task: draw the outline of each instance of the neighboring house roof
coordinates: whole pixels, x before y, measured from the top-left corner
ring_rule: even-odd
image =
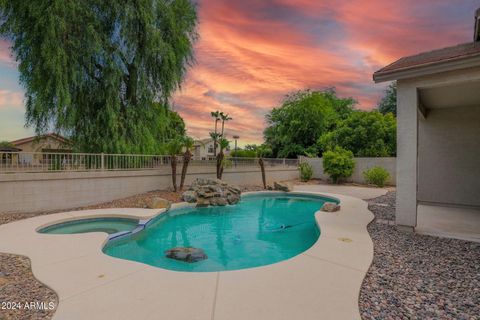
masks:
[[[18,148],[12,147],[0,147],[0,153],[1,151],[6,152],[18,152],[23,150]]]
[[[65,144],[71,144],[71,141],[65,138],[60,135],[53,133],[49,133],[44,135],[38,136],[34,136],[16,140],[10,142],[16,146],[17,146],[37,140],[49,137],[57,140]]]
[[[411,77],[417,75],[415,71],[419,72],[421,70],[425,71],[424,74],[435,73],[434,71],[450,71],[446,69],[439,68],[447,64],[454,65],[456,69],[469,67],[480,66],[480,42],[476,41],[426,52],[410,56],[404,57],[377,71],[373,75],[374,82],[379,82]]]
[[[206,138],[204,139],[196,140],[194,144],[195,146],[199,146],[209,144],[207,143],[213,142],[213,139],[211,138]]]

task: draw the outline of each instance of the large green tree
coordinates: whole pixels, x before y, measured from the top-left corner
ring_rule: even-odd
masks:
[[[196,32],[197,18],[195,5],[189,0],[88,0],[76,1],[54,0],[45,1],[41,0],[22,1],[0,0],[0,34],[13,42],[12,49],[19,64],[20,80],[25,89],[27,125],[33,126],[38,134],[53,130],[68,135],[79,150],[94,152],[156,152],[158,142],[158,132],[165,128],[165,118],[152,103],[157,102],[165,106],[172,94],[180,85],[188,67],[193,62],[193,43],[197,36]]]
[[[268,127],[264,131],[265,143],[272,148],[273,156],[284,157],[297,157],[297,155],[312,154],[316,153],[315,146],[318,139],[323,133],[335,127],[336,122],[348,116],[356,102],[350,98],[343,99],[338,97],[333,89],[329,89],[324,91],[314,91],[306,90],[300,91],[287,95],[281,106],[272,110],[266,117]]]
[[[379,102],[377,106],[377,109],[383,114],[391,113],[396,116],[397,110],[397,87],[396,82],[392,82],[386,89],[383,96]]]
[[[394,156],[396,153],[396,121],[392,113],[388,113],[384,115],[377,111],[366,112],[357,110],[353,112],[346,118],[338,122],[335,129],[325,133],[319,138],[318,143],[319,149],[323,151],[332,150],[338,146],[345,149],[353,152],[354,156],[361,157],[373,157]]]

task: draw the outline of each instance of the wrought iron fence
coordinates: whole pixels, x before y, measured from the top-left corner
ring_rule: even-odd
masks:
[[[4,152],[0,151],[0,173],[31,172],[54,172],[87,171],[140,170],[170,168],[172,157],[167,155],[116,154],[68,153],[28,152]],[[225,168],[248,167],[259,167],[259,158],[235,158],[226,156],[223,163]],[[275,167],[280,167],[289,168],[298,166],[298,159],[270,158],[264,158],[264,165],[266,168]],[[216,167],[216,159],[212,157],[206,158],[191,157],[189,165],[193,167]],[[183,161],[183,156],[176,156],[177,163],[181,165]]]

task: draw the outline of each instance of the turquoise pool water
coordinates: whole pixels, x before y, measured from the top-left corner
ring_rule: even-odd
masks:
[[[61,223],[46,227],[39,230],[40,233],[57,234],[69,234],[93,232],[105,232],[111,234],[123,231],[130,231],[136,228],[139,220],[122,218],[93,218],[91,219],[83,219]]]
[[[233,206],[198,208],[186,208],[173,210],[152,220],[143,231],[125,237],[121,239],[109,241],[102,251],[111,256],[136,261],[171,270],[193,272],[205,272],[244,269],[275,263],[295,256],[312,246],[321,234],[314,218],[314,213],[319,210],[325,201],[338,201],[317,196],[276,194],[245,195],[239,204]],[[164,251],[176,247],[194,247],[203,249],[208,256],[206,260],[190,263],[169,259],[164,256]]]

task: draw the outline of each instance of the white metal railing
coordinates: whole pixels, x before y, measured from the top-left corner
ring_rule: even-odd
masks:
[[[4,152],[0,151],[0,173],[31,172],[87,171],[132,170],[164,169],[169,170],[171,162],[171,157],[167,155],[116,154],[70,153],[30,152]],[[258,158],[235,158],[226,156],[224,162],[225,168],[246,167],[259,167]],[[264,164],[266,168],[273,167],[298,167],[298,159],[268,158],[264,158]],[[207,159],[203,158],[192,157],[189,165],[193,167],[216,167],[216,158],[210,157]],[[183,156],[179,155],[176,162],[181,165],[183,161]]]

